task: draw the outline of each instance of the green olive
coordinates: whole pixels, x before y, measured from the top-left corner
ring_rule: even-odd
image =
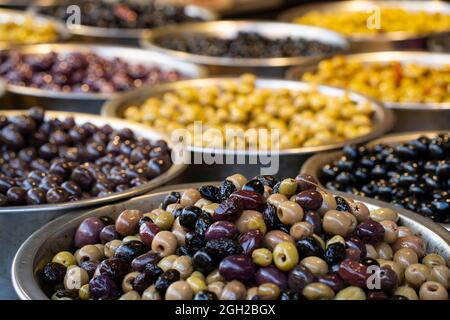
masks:
[[[298,252],[296,247],[292,242],[284,242],[278,243],[275,247],[273,251],[273,260],[276,267],[282,271],[288,271],[295,267],[298,264],[299,258]]]

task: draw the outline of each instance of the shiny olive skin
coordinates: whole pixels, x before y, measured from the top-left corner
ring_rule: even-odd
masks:
[[[303,288],[314,281],[314,276],[310,270],[306,267],[302,265],[298,265],[292,269],[289,273],[288,278],[288,285],[290,289],[291,290],[300,294],[303,289]]]
[[[239,190],[234,193],[230,196],[231,200],[233,198],[237,198],[241,201],[243,208],[243,210],[253,210],[261,212],[264,208],[266,202],[263,196],[260,194],[256,192],[247,190]]]
[[[365,288],[367,284],[366,282],[368,277],[367,268],[366,266],[356,261],[347,259],[341,263],[338,271],[338,275],[348,284],[362,288]]]
[[[219,267],[219,271],[220,275],[224,277],[227,281],[236,280],[240,281],[245,283],[250,281],[254,278],[256,271],[256,267],[252,260],[248,256],[242,255],[233,255],[225,258],[220,262]]]
[[[95,244],[100,242],[100,233],[104,226],[104,224],[100,219],[93,217],[87,218],[80,224],[75,232],[74,242],[76,247],[80,248],[88,244]]]
[[[243,252],[243,254],[250,256],[254,250],[259,248],[262,247],[263,242],[264,238],[263,235],[260,230],[256,229],[254,229],[246,232],[240,235],[238,241],[242,248]]]
[[[273,265],[269,265],[271,266],[263,267],[259,268],[255,276],[255,280],[258,285],[260,285],[264,283],[272,283],[278,286],[281,290],[285,290],[287,287],[288,280],[285,274]]]
[[[109,300],[118,298],[120,292],[116,284],[108,275],[100,275],[93,278],[89,283],[90,294],[94,299]]]
[[[362,222],[357,226],[356,230],[356,234],[364,243],[368,243],[373,244],[383,241],[385,232],[383,226],[378,222],[369,219],[363,222]]]
[[[232,222],[226,221],[217,221],[209,226],[205,233],[205,240],[209,241],[210,240],[222,238],[227,238],[232,239],[236,237],[238,233],[238,231],[236,227]]]

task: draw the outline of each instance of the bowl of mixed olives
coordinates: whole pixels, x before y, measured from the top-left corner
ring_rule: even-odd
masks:
[[[241,174],[235,174],[220,182],[191,185],[143,196],[124,202],[103,207],[74,218],[64,217],[50,223],[32,235],[20,248],[14,260],[12,271],[13,283],[18,295],[23,299],[82,300],[308,300],[386,300],[448,300],[449,279],[450,235],[440,226],[418,215],[380,202],[342,193],[331,193],[321,188],[312,176],[303,173],[296,177],[279,180],[272,176],[257,176],[249,180]],[[371,276],[379,276],[379,286],[369,286]]]
[[[314,156],[306,161],[301,171],[309,173],[318,179],[319,183],[329,190],[346,192],[387,202],[399,207],[418,213],[449,228],[450,224],[450,196],[449,192],[450,166],[449,158],[450,152],[450,136],[449,132],[418,132],[389,135],[371,142],[365,146],[346,146],[342,151]]]

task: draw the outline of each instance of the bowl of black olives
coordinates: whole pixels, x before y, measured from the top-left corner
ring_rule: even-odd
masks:
[[[347,146],[341,151],[317,155],[307,160],[302,168],[302,172],[308,173],[316,177],[321,185],[329,190],[348,192],[390,203],[399,208],[403,208],[420,214],[450,228],[450,132],[425,132],[394,134],[375,140],[364,146]]]
[[[223,181],[174,186],[168,191],[161,191],[97,209],[76,217],[55,220],[31,236],[20,248],[13,262],[13,283],[19,297],[23,299],[81,300],[330,300],[382,300],[386,299],[419,300],[448,300],[450,236],[442,227],[419,215],[381,202],[343,193],[332,193],[321,188],[311,175],[301,174],[296,177],[279,180],[272,176],[257,176],[249,180],[241,174],[234,174]],[[380,276],[378,287],[371,286],[370,276]]]

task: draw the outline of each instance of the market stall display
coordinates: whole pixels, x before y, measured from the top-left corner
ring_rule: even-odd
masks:
[[[316,187],[316,182],[310,175],[301,175],[279,181],[270,176],[259,176],[249,180],[237,173],[221,183],[202,185],[144,196],[127,202],[98,209],[74,219],[62,219],[51,223],[27,240],[16,255],[13,266],[13,283],[21,299],[85,300],[90,299],[157,300],[207,300],[222,299],[233,300],[274,299],[291,300],[304,299],[371,300],[382,299],[425,300],[448,299],[448,268],[445,263],[450,254],[450,236],[444,230],[421,217],[404,210],[388,207],[350,195],[335,195]],[[369,267],[380,267],[381,283],[379,290],[370,290],[367,285]]]

